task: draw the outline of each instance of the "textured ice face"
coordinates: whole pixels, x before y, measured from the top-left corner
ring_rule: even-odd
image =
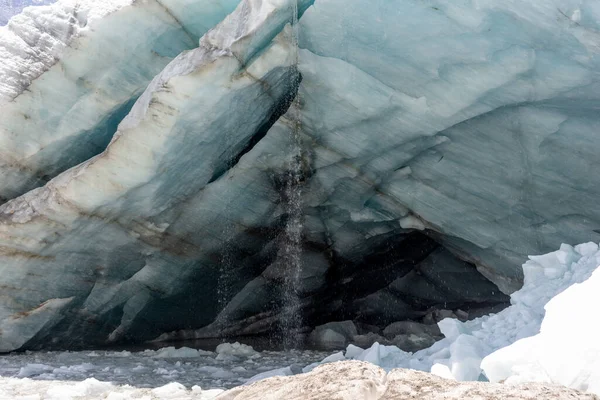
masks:
[[[460,2],[366,1],[319,0],[301,20],[300,32],[302,87],[299,95],[303,99],[302,130],[335,159],[328,168],[343,165],[348,173],[328,178],[332,194],[352,180],[386,197],[387,204],[399,204],[418,216],[426,227],[440,233],[445,244],[475,263],[506,292],[518,288],[521,278],[519,265],[527,254],[543,253],[565,242],[598,241],[598,179],[588,171],[596,163],[600,66],[600,9],[596,1],[494,1]],[[382,212],[399,217],[397,210],[369,206],[365,192],[357,192],[354,212]]]
[[[455,255],[470,261],[505,292],[513,291],[523,282],[520,267],[526,255],[540,253],[565,241],[597,240],[599,182],[590,171],[596,159],[599,60],[598,35],[600,10],[595,2],[560,0],[523,2],[494,0],[471,2],[356,1],[322,0],[299,2],[299,51],[283,27],[293,20],[293,0],[247,0],[224,19],[233,2],[162,1],[131,4],[126,0],[83,3],[89,12],[81,13],[62,0],[46,14],[30,11],[2,31],[8,63],[0,64],[2,110],[9,116],[0,120],[0,138],[6,161],[0,187],[9,199],[72,166],[77,167],[2,207],[0,275],[9,300],[0,304],[0,317],[10,321],[11,335],[3,350],[25,343],[44,343],[52,329],[68,338],[98,341],[138,338],[167,329],[210,327],[180,334],[256,333],[275,323],[290,266],[278,259],[282,228],[290,218],[285,190],[291,163],[300,170],[302,224],[301,270],[294,289],[307,309],[313,304],[331,304],[328,313],[375,315],[390,303],[397,318],[420,318],[423,311],[408,302],[439,303],[445,280],[454,281],[456,301],[501,301],[506,298],[454,255],[430,256],[440,242]],[[466,271],[477,286],[465,297],[457,271]],[[418,281],[413,270],[420,262],[434,283]],[[211,25],[224,18],[223,22],[186,52]],[[407,301],[402,296],[416,286],[425,288]],[[106,145],[120,121],[120,127],[106,151],[92,158]],[[443,273],[432,272],[429,262],[438,259]],[[296,107],[281,116],[298,91]],[[29,50],[40,56],[39,63],[30,63]]]
[[[44,335],[63,318],[71,307],[79,308],[77,316],[66,320],[67,325],[78,331],[77,322],[94,315],[110,320],[116,317],[120,321],[108,338],[116,341],[126,333],[149,302],[172,297],[188,285],[191,274],[203,274],[202,263],[197,257],[198,248],[189,245],[180,231],[168,232],[169,223],[177,219],[188,200],[199,192],[229,162],[222,156],[222,149],[230,148],[232,156],[241,153],[281,105],[296,90],[298,79],[294,64],[295,52],[283,33],[276,38],[290,18],[289,3],[286,14],[284,5],[272,13],[262,13],[256,8],[238,8],[253,23],[234,32],[241,41],[254,37],[255,51],[244,56],[236,52],[237,39],[225,42],[203,40],[198,48],[181,54],[156,77],[134,107],[105,152],[59,176],[44,187],[34,190],[2,207],[4,233],[8,235],[6,244],[14,250],[5,252],[0,274],[5,282],[20,280],[22,274],[38,277],[26,283],[15,285],[5,293],[11,300],[0,307],[3,329],[0,350],[5,351],[17,348],[37,335]],[[218,37],[221,30],[232,32],[235,27],[225,20],[213,34]],[[243,112],[229,113],[238,104],[253,104]],[[37,307],[49,298],[54,298],[49,306]],[[203,302],[212,292],[208,291],[196,301]],[[213,312],[208,310],[202,318],[209,318]],[[53,228],[43,229],[50,220]]]
[[[76,1],[64,0],[49,6],[30,8],[13,18],[6,27],[0,27],[0,112],[2,116],[0,124],[0,201],[5,201],[43,184],[61,172],[90,158],[104,150],[120,122],[151,80],[176,56],[184,50],[196,47],[198,38],[228,14],[238,4],[233,1],[198,2],[192,7],[184,1],[142,2],[134,4],[131,0]],[[196,22],[190,26],[178,18],[179,13]]]

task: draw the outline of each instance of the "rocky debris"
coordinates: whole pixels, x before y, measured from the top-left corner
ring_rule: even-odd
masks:
[[[218,396],[217,400],[378,400],[406,400],[410,399],[429,400],[456,400],[469,399],[502,400],[506,399],[517,400],[575,399],[598,400],[597,396],[563,387],[533,383],[514,385],[495,384],[479,382],[459,382],[442,378],[428,373],[402,369],[396,369],[387,374],[383,369],[372,364],[358,361],[342,361],[319,366],[309,373],[294,376],[276,377],[256,382],[248,386],[234,388]]]
[[[354,345],[363,348],[370,348],[373,344],[377,343],[388,346],[393,345],[407,352],[415,352],[429,347],[441,338],[432,337],[428,335],[402,334],[397,335],[390,339],[386,338],[374,333],[369,333],[362,335],[358,335],[353,338],[351,342]]]
[[[361,348],[369,348],[376,342],[381,344],[388,345],[393,344],[388,340],[380,335],[373,332],[370,332],[365,334],[355,336],[352,340],[352,344]]]
[[[389,325],[384,329],[383,333],[386,339],[392,344],[408,352],[414,352],[428,347],[444,337],[436,324],[425,324],[412,321],[400,321]]]
[[[363,334],[373,333],[380,334],[381,330],[379,326],[367,324],[355,321],[355,324],[357,328],[359,336],[360,335],[365,335]]]
[[[416,352],[420,350],[425,349],[433,345],[438,339],[428,335],[421,336],[413,334],[402,334],[394,337],[390,342],[394,345],[407,352]]]
[[[383,331],[383,335],[388,338],[392,338],[398,335],[411,335],[409,334],[418,335],[426,335],[434,337],[441,339],[443,336],[437,325],[429,325],[416,322],[412,321],[401,321],[390,324]]]
[[[344,350],[349,343],[362,348],[369,348],[375,343],[386,345],[394,345],[408,352],[414,352],[428,347],[444,337],[436,324],[429,325],[412,321],[398,321],[387,326],[382,332],[377,326],[361,324],[360,331],[353,321],[330,322],[317,327],[310,333],[308,340],[309,344],[323,350]],[[457,317],[449,310],[440,310],[442,315],[446,316],[451,315]]]
[[[344,348],[359,334],[353,321],[342,321],[340,322],[332,322],[316,327],[309,336],[308,340],[310,344],[325,350],[335,350]]]

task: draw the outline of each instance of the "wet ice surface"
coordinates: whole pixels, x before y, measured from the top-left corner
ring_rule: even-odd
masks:
[[[133,351],[125,351],[34,352],[18,353],[0,356],[0,377],[27,378],[35,380],[82,381],[91,377],[103,382],[110,382],[116,385],[129,385],[139,388],[153,388],[160,387],[172,382],[177,382],[189,388],[197,385],[203,389],[220,388],[225,389],[241,385],[254,375],[292,365],[300,369],[309,364],[321,360],[330,353],[306,350],[247,352],[223,351],[219,354],[185,347],[176,350],[172,347],[157,350]]]

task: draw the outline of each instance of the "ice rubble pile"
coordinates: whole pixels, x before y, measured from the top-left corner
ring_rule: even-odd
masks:
[[[546,306],[546,314],[542,323],[540,334],[523,339],[490,355],[483,360],[482,365],[486,375],[493,382],[504,381],[509,384],[524,382],[551,382],[582,390],[600,394],[600,323],[597,317],[597,307],[600,302],[600,268],[587,281],[572,286],[551,300]]]
[[[96,399],[119,400],[147,399],[194,400],[210,400],[215,398],[224,391],[217,389],[202,390],[199,386],[193,386],[190,390],[178,383],[172,383],[152,389],[142,389],[127,385],[118,386],[108,382],[103,382],[90,378],[80,382],[60,381],[37,381],[25,379],[0,378],[0,398],[5,399],[67,400],[91,400]]]
[[[241,385],[260,373],[293,364],[293,370],[297,373],[304,366],[322,359],[328,355],[324,352],[308,351],[272,351],[266,350],[258,353],[249,346],[236,343],[223,343],[219,348],[220,353],[200,350],[187,347],[176,348],[168,347],[155,350],[133,351],[103,351],[29,352],[6,355],[0,358],[0,390],[4,382],[12,381],[11,388],[6,387],[6,391],[0,391],[0,399],[16,397],[15,391],[11,397],[10,392],[22,389],[33,391],[36,387],[43,399],[44,387],[60,386],[65,381],[80,382],[93,377],[99,381],[113,383],[115,390],[126,385],[151,389],[174,383],[180,384],[188,388],[199,386],[205,389],[227,389]],[[52,383],[39,383],[42,381],[51,381]]]
[[[600,394],[600,347],[597,339],[599,325],[595,315],[600,293],[600,255],[599,246],[593,242],[574,246],[563,244],[558,251],[538,256],[530,256],[530,260],[523,265],[525,280],[523,288],[511,296],[511,306],[499,313],[464,322],[453,319],[445,319],[438,324],[446,337],[429,348],[415,353],[407,353],[394,346],[383,346],[376,343],[366,351],[350,344],[345,353],[339,352],[322,361],[329,362],[351,359],[371,362],[388,370],[396,368],[407,368],[429,371],[440,376],[460,380],[489,380],[496,382],[518,383],[531,381],[560,384],[576,389],[585,390]],[[304,368],[307,373],[321,362]]]
[[[152,357],[159,358],[194,358],[202,356],[211,356],[214,354],[212,352],[186,347],[176,348],[172,346],[162,348],[156,351],[147,351],[152,354]]]
[[[247,358],[254,359],[260,357],[260,353],[253,349],[251,346],[236,342],[234,343],[222,343],[217,346],[215,351],[217,361],[235,361],[241,358]],[[196,358],[202,356],[215,356],[215,353],[208,351],[186,347],[176,348],[172,346],[168,347],[165,347],[155,351],[147,350],[143,354],[157,358]]]

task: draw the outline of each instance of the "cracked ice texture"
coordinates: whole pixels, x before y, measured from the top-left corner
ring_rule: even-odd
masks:
[[[302,129],[319,146],[338,157],[334,164],[347,169],[327,183],[333,193],[350,179],[365,187],[341,207],[355,213],[368,211],[398,217],[397,213],[387,205],[370,206],[363,198],[377,194],[411,211],[454,252],[476,263],[481,271],[508,293],[518,288],[523,278],[519,266],[528,254],[544,253],[564,242],[598,241],[600,180],[593,172],[597,164],[600,94],[600,7],[596,1],[549,0],[524,2],[518,1],[365,1],[318,0],[300,21],[300,70],[304,78],[299,96],[303,100]]]
[[[371,239],[395,237],[421,229],[475,265],[507,293],[522,283],[520,267],[527,254],[540,254],[565,242],[598,241],[598,177],[593,174],[598,144],[600,8],[594,1],[414,1],[318,0],[300,19],[299,71],[302,75],[298,109],[284,116],[264,135],[278,106],[295,96],[297,76],[288,40],[267,46],[291,17],[289,1],[245,1],[218,29],[203,37],[200,49],[184,53],[156,77],[128,114],[130,103],[157,72],[210,25],[184,11],[202,2],[173,2],[168,12],[158,3],[107,2],[98,12],[98,29],[91,32],[94,11],[80,21],[64,1],[47,10],[63,19],[52,32],[90,29],[65,46],[64,34],[38,48],[42,57],[63,50],[59,65],[50,59],[23,67],[32,74],[31,87],[75,87],[71,101],[87,105],[87,86],[61,69],[72,58],[85,57],[105,40],[121,49],[141,34],[144,54],[130,53],[116,71],[101,72],[90,104],[74,114],[94,123],[87,131],[112,125],[97,120],[129,114],[105,152],[2,207],[0,276],[9,296],[0,305],[0,318],[13,318],[14,334],[43,343],[51,329],[79,341],[87,330],[99,335],[88,340],[140,338],[146,329],[173,329],[188,320],[192,328],[211,323],[220,310],[216,302],[218,256],[228,240],[237,252],[251,257],[234,260],[231,304],[224,310],[239,317],[262,311],[283,268],[258,271],[262,253],[268,253],[262,232],[283,216],[276,181],[289,165],[290,129],[299,115],[306,173],[303,191],[304,237],[347,259],[368,255]],[[35,164],[40,132],[54,132],[48,121],[85,133],[59,109],[60,122],[45,115],[67,103],[49,96],[25,128],[14,142],[0,135],[14,153]],[[300,293],[323,287],[330,267],[324,253],[304,254],[310,264],[301,277]],[[35,25],[26,22],[45,15],[24,13],[19,24],[2,31],[6,41],[20,40],[12,30]],[[24,123],[22,109],[8,109],[4,125]],[[123,71],[136,75],[151,67],[130,87]],[[57,163],[51,151],[46,164],[65,169],[72,163]],[[151,45],[141,27],[148,27],[158,38]],[[107,53],[100,61],[113,66],[115,58]],[[8,177],[2,187],[17,193]],[[3,349],[17,348],[20,344],[4,342]],[[199,14],[221,19],[207,10],[198,10]],[[61,155],[72,152],[57,144]],[[11,61],[21,65],[18,51]],[[30,94],[19,94],[17,105]]]
[[[61,172],[86,160],[104,150],[116,130],[117,125],[154,76],[182,51],[196,47],[198,38],[228,14],[238,1],[225,0],[206,3],[175,0],[135,2],[131,0],[118,0],[86,1],[62,0],[52,5],[28,8],[11,19],[7,26],[0,28],[0,112],[3,116],[0,122],[0,201],[5,201],[43,184]],[[188,27],[185,18],[179,19],[180,14],[195,22]]]
[[[5,329],[0,334],[0,351],[12,350],[34,338],[40,339],[66,317],[64,328],[71,332],[64,340],[76,340],[91,333],[86,331],[96,319],[118,322],[106,340],[116,340],[127,334],[139,314],[151,304],[174,296],[187,287],[192,276],[207,274],[196,254],[201,247],[192,246],[181,232],[169,230],[169,226],[185,210],[186,202],[198,194],[227,161],[222,158],[220,148],[232,147],[232,154],[238,154],[269,119],[277,106],[289,95],[297,81],[294,50],[280,33],[291,17],[290,2],[275,2],[249,1],[202,39],[197,49],[180,54],[152,81],[103,153],[59,176],[46,185],[0,207],[4,240],[0,273],[6,285],[2,294],[11,299],[0,306],[0,319]],[[238,104],[254,105],[232,116],[229,111]],[[243,41],[253,42],[254,50],[238,46]],[[240,25],[237,13],[243,13],[248,25]],[[53,298],[51,307],[37,306],[49,298]],[[142,318],[142,323],[147,329],[149,321]],[[98,335],[108,334],[99,328]],[[208,309],[203,318],[211,317]],[[214,297],[210,290],[204,296]],[[19,283],[23,276],[31,278]],[[198,301],[207,300],[200,294]]]

